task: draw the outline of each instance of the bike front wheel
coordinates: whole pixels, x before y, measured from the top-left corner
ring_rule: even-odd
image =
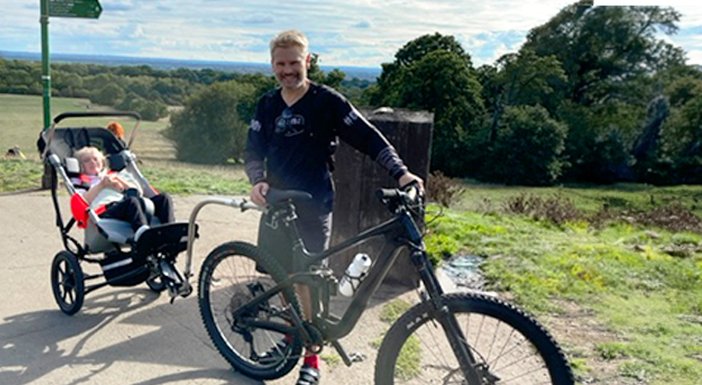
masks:
[[[456,320],[468,348],[475,361],[473,365],[481,382],[475,384],[467,380],[453,351],[447,335],[438,320],[438,311],[433,311],[431,303],[423,302],[413,307],[396,321],[386,335],[379,350],[376,363],[375,380],[376,385],[462,384],[467,385],[509,384],[532,385],[539,384],[570,385],[574,383],[572,372],[562,351],[545,329],[534,319],[515,307],[493,298],[467,294],[451,294],[443,297],[445,307]]]
[[[297,304],[297,299],[292,289],[286,289],[255,306],[249,306],[250,301],[276,285],[285,275],[279,266],[261,254],[254,245],[241,242],[231,242],[219,246],[208,255],[203,263],[199,278],[198,300],[201,316],[207,331],[219,353],[231,364],[234,369],[254,379],[264,380],[280,378],[291,371],[301,356],[302,343],[297,339],[265,325],[289,325],[288,309],[290,303]]]

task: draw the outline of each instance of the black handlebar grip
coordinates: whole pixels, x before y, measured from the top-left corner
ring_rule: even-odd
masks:
[[[399,190],[395,189],[382,189],[382,188],[376,190],[376,196],[381,200],[395,198],[399,196]]]

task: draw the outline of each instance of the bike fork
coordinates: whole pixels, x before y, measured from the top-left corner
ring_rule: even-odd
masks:
[[[482,383],[477,366],[477,362],[471,351],[466,339],[453,313],[450,312],[447,306],[444,302],[443,294],[443,290],[426,256],[421,252],[416,252],[413,256],[412,260],[416,267],[426,291],[424,300],[431,302],[434,312],[434,318],[439,322],[443,329],[454,353],[459,363],[462,372],[469,385],[481,385]]]

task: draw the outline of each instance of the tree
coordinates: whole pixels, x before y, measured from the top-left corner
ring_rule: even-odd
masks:
[[[530,31],[523,49],[528,49],[543,57],[553,55],[561,62],[568,78],[568,97],[576,103],[586,105],[601,103],[606,100],[623,96],[622,87],[626,87],[627,80],[639,76],[652,74],[656,71],[683,62],[683,51],[658,38],[657,34],[660,30],[668,35],[676,32],[680,14],[672,8],[648,7],[593,7],[591,1],[580,1],[565,8],[547,23]]]
[[[172,115],[170,125],[165,134],[175,142],[178,159],[197,163],[216,164],[221,164],[230,159],[237,161],[243,158],[248,123],[253,114],[256,97],[256,88],[250,84],[231,81],[222,83],[215,83],[192,96],[186,103],[182,111]]]
[[[547,23],[530,31],[522,50],[530,50],[540,57],[552,55],[561,63],[567,79],[564,88],[564,101],[554,115],[569,126],[569,135],[566,141],[566,155],[571,165],[566,175],[570,179],[597,181],[615,179],[631,160],[630,152],[637,140],[645,135],[647,124],[647,106],[660,95],[660,88],[654,80],[657,73],[684,63],[683,51],[660,39],[659,31],[670,35],[676,31],[680,14],[671,8],[649,7],[593,7],[591,1],[581,1],[565,8]]]
[[[114,106],[121,102],[125,97],[126,93],[121,87],[114,83],[109,83],[95,92],[90,95],[90,99],[92,103],[94,103],[106,106]]]
[[[560,177],[565,162],[562,156],[564,148],[564,141],[567,134],[567,126],[552,119],[544,108],[539,106],[507,106],[505,110],[504,116],[499,125],[494,140],[490,145],[488,152],[488,166],[482,170],[482,179],[509,184],[538,185],[550,185]]]
[[[434,134],[432,142],[431,168],[453,176],[464,176],[475,168],[476,158],[470,156],[479,154],[476,148],[469,148],[480,137],[479,130],[483,125],[485,110],[481,96],[481,88],[469,58],[452,36],[426,35],[408,43],[397,52],[395,62],[383,65],[383,71],[376,86],[368,90],[372,104],[423,110],[434,112]]]
[[[539,57],[532,50],[525,49],[515,54],[507,54],[498,59],[494,67],[485,65],[478,70],[478,77],[483,87],[482,97],[486,102],[491,116],[489,141],[493,140],[503,112],[506,106],[528,105],[545,107],[553,117],[563,100],[563,87],[567,79],[558,60],[552,55],[545,57]]]
[[[311,80],[321,84],[324,84],[333,88],[338,89],[346,76],[344,72],[338,69],[334,69],[330,72],[326,73],[322,71],[319,65],[319,56],[313,53],[311,56],[311,60],[310,67],[308,71],[308,76]]]

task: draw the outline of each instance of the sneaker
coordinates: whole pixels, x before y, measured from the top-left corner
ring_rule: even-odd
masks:
[[[267,351],[258,357],[257,361],[261,364],[276,364],[282,361],[288,354],[288,342],[284,339],[279,341]]]
[[[300,370],[300,376],[295,384],[296,385],[318,385],[321,377],[321,374],[318,368],[311,367],[304,364]]]

